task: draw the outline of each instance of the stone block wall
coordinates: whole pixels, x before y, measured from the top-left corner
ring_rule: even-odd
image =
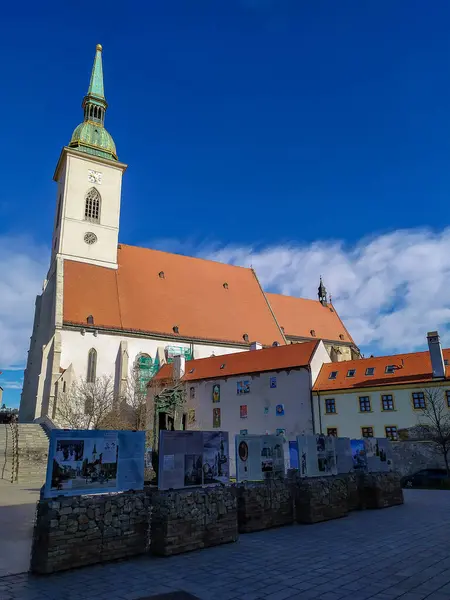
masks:
[[[294,491],[295,511],[295,519],[297,523],[314,523],[347,516],[348,512],[348,490],[346,482],[340,477],[331,477],[312,478],[308,479],[296,478],[292,483]]]
[[[231,486],[219,486],[171,491],[147,490],[152,507],[151,544],[151,552],[156,555],[167,556],[226,543],[238,541],[237,506],[236,496]]]
[[[242,483],[237,485],[235,489],[237,498],[238,526],[240,533],[246,533],[291,524],[294,522],[292,488],[287,482],[281,481],[270,481],[264,482]]]
[[[400,441],[398,442],[392,442],[393,460],[394,468],[402,476],[411,475],[422,469],[435,468],[440,468],[445,469],[445,461],[433,442],[425,441]]]
[[[151,511],[148,498],[144,492],[130,493],[124,493],[84,496],[62,497],[40,500],[37,505],[36,522],[33,535],[31,562],[31,572],[39,574],[45,574],[63,570],[117,559],[140,554],[147,552],[150,544],[150,529]]]
[[[338,479],[341,479],[347,487],[347,492],[348,510],[350,511],[359,510],[361,507],[360,494],[358,484],[358,479],[355,473],[349,473],[347,474],[342,474],[338,476]]]
[[[379,508],[383,508],[403,504],[403,491],[401,486],[399,473],[395,472],[389,472],[387,473],[367,473],[358,475],[358,484],[361,507],[370,509]]]

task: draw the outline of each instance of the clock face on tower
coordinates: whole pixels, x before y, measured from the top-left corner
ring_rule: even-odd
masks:
[[[84,240],[86,244],[91,245],[97,242],[97,236],[92,232],[86,232],[84,236]]]
[[[95,183],[100,185],[102,182],[102,173],[98,171],[93,170],[89,170],[88,173],[88,179],[90,183]]]

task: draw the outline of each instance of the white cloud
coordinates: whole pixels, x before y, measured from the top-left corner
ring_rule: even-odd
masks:
[[[23,384],[23,380],[13,381],[9,381],[5,380],[5,381],[0,380],[0,385],[4,390],[9,389],[18,390],[22,390]]]
[[[43,246],[39,246],[27,237],[0,236],[0,253],[1,259],[0,282],[0,370],[17,370],[25,365],[30,335],[31,337],[34,313],[35,297],[41,291],[42,283],[48,269],[48,250]]]
[[[444,345],[450,346],[450,228],[437,233],[426,230],[402,230],[361,240],[353,246],[346,246],[342,241],[320,241],[307,245],[287,243],[266,247],[237,247],[208,243],[199,245],[189,241],[182,245],[170,240],[161,240],[148,245],[245,266],[253,266],[265,290],[305,297],[316,298],[319,275],[322,275],[339,313],[358,345],[367,353],[372,352],[377,354],[426,348],[426,331],[439,329]],[[0,305],[0,371],[24,365],[33,323],[35,297],[40,291],[48,266],[48,250],[26,238],[0,237],[0,254],[2,258]]]
[[[450,228],[439,233],[423,230],[402,230],[362,240],[350,248],[340,241],[321,241],[308,245],[284,244],[256,250],[250,247],[227,247],[207,253],[210,258],[244,266],[252,264],[264,288],[269,291],[311,298],[316,298],[319,275],[323,278],[338,311],[355,340],[367,352],[382,353],[408,351],[425,348],[427,331],[438,329],[445,344],[450,346]]]

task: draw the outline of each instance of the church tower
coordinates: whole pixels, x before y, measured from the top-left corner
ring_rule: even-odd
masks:
[[[111,268],[117,268],[117,251],[120,213],[122,175],[126,169],[126,165],[118,161],[115,144],[111,136],[104,127],[105,116],[108,105],[104,93],[102,58],[102,46],[97,44],[95,57],[88,91],[82,102],[84,117],[83,122],[77,126],[68,145],[62,151],[53,177],[57,185],[57,200],[52,243],[51,272],[57,257],[90,263]]]

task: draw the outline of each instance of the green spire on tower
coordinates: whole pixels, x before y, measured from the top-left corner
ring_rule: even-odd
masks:
[[[87,96],[93,96],[100,99],[104,99],[103,69],[102,64],[102,46],[99,44],[97,44],[96,49],[96,53],[93,67],[91,75],[90,83],[88,91]]]
[[[108,106],[104,94],[102,58],[102,46],[98,43],[96,50],[88,91],[83,100],[82,106],[84,113],[84,120],[75,130],[70,141],[69,146],[85,153],[118,161],[115,144],[111,136],[104,127],[105,114]]]

